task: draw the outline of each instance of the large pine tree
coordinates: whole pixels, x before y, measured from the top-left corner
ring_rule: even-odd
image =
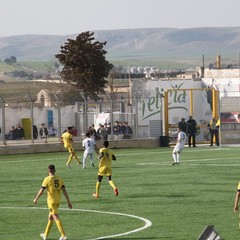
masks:
[[[62,46],[59,54],[55,55],[56,57],[63,66],[63,70],[61,72],[61,77],[68,83],[72,84],[77,89],[81,92],[86,96],[94,100],[99,93],[104,93],[104,88],[107,82],[106,78],[113,67],[105,58],[106,52],[103,48],[106,44],[106,42],[95,41],[94,34],[93,32],[83,32],[77,36],[75,40],[68,39],[64,46]]]

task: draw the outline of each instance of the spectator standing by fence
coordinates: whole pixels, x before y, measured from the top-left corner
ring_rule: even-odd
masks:
[[[39,131],[39,134],[41,139],[45,139],[45,143],[47,143],[48,136],[48,132],[47,127],[46,129],[44,122],[43,124],[42,122],[41,127]]]
[[[24,131],[25,130],[21,127],[20,123],[18,123],[15,130],[16,135],[16,139],[19,140],[25,139],[24,138],[24,134],[25,136]]]
[[[33,125],[33,138],[36,139],[38,138],[38,130],[36,125]]]
[[[111,123],[107,123],[109,124],[105,124],[104,127],[106,130],[108,135],[111,135]]]
[[[213,141],[215,136],[215,142],[218,147],[219,145],[219,132],[220,120],[217,121],[215,117],[213,117],[208,125],[209,129],[211,135],[210,146],[213,146]]]
[[[115,135],[119,135],[120,131],[118,130],[120,130],[119,126],[119,122],[117,121],[114,122],[113,131],[114,136]]]
[[[49,125],[49,132],[48,130],[49,134],[48,132],[48,137],[55,137],[56,135],[56,130],[51,122]]]
[[[194,148],[195,146],[196,148],[196,140],[195,140],[197,132],[197,123],[193,118],[192,116],[189,116],[189,120],[187,122],[187,127],[188,143],[188,144],[190,148],[192,144]]]
[[[185,120],[185,118],[181,118],[181,120],[178,124],[178,128],[181,128],[184,133],[186,133],[187,129],[187,124]]]
[[[6,136],[6,139],[11,140],[15,140],[16,138],[16,129],[13,125],[11,129]]]
[[[107,131],[104,126],[105,125],[101,125],[99,131],[99,135],[101,140],[107,140],[108,139],[108,135]]]
[[[128,122],[124,122],[124,127],[125,125],[123,139],[131,139],[132,137],[133,132],[132,129],[128,124]]]

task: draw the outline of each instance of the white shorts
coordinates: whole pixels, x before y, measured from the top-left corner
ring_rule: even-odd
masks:
[[[91,160],[92,158],[93,160],[93,153],[85,152],[84,151],[83,157],[86,158],[89,156]]]
[[[175,146],[173,152],[174,154],[179,153],[181,153],[183,149],[183,147],[177,146]]]

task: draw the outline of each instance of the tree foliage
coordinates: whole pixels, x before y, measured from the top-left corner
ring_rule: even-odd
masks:
[[[83,32],[77,36],[75,40],[68,39],[64,46],[61,46],[60,54],[55,55],[56,57],[63,66],[63,68],[60,74],[63,79],[67,82],[73,84],[76,88],[87,96],[93,99],[100,93],[104,93],[104,88],[107,82],[106,78],[111,70],[113,65],[108,62],[105,58],[106,52],[103,48],[106,44],[106,42],[95,41],[94,34],[93,32]]]
[[[17,62],[17,60],[15,56],[12,56],[9,58],[4,59],[4,62],[10,65],[11,65]]]

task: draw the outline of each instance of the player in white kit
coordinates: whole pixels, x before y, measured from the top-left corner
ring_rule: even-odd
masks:
[[[98,154],[95,140],[92,137],[91,139],[91,135],[90,132],[85,133],[86,137],[82,142],[82,146],[84,150],[83,159],[83,169],[86,169],[86,160],[88,156],[90,157],[90,161],[92,166],[94,167],[94,163],[93,158],[94,151],[95,149],[97,154]]]
[[[186,139],[186,133],[182,131],[182,130],[179,126],[178,131],[178,136],[176,146],[175,146],[173,151],[172,154],[174,162],[172,165],[175,165],[180,163],[180,154],[182,151],[184,147]]]

